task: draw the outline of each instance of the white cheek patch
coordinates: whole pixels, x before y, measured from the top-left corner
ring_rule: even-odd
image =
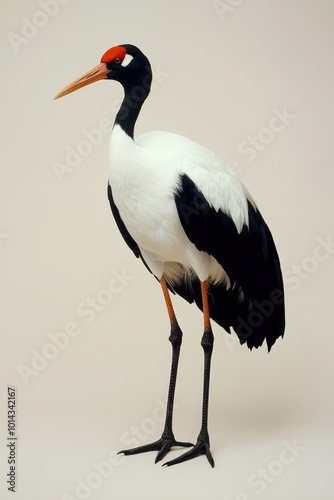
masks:
[[[132,56],[128,54],[126,54],[125,57],[122,62],[121,65],[124,67],[128,66],[129,63],[133,60],[133,56]]]

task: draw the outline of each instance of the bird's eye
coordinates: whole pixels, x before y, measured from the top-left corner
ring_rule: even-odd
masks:
[[[121,64],[122,60],[122,59],[118,57],[114,59],[114,62],[117,64]]]

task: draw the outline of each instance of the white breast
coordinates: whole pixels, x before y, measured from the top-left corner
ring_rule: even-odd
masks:
[[[214,281],[226,280],[226,274],[214,258],[203,252],[199,252],[188,239],[180,223],[174,199],[180,177],[184,173],[188,175],[200,189],[208,201],[216,210],[220,208],[231,216],[239,232],[244,224],[248,224],[247,198],[240,182],[233,172],[212,153],[184,137],[164,132],[153,132],[140,136],[135,143],[117,124],[113,129],[110,145],[110,159],[109,182],[111,186],[114,200],[123,221],[129,232],[140,248],[144,258],[154,274],[161,275],[171,265],[163,266],[167,262],[176,262],[194,270],[202,280],[211,276]]]

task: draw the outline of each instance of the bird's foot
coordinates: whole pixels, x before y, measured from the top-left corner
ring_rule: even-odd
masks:
[[[186,461],[205,454],[211,466],[214,467],[214,461],[210,449],[209,437],[202,438],[204,437],[199,437],[196,444],[194,445],[192,449],[183,454],[179,457],[163,464],[163,467],[167,467],[184,462]]]
[[[156,457],[155,462],[156,463],[163,459],[172,447],[189,447],[194,446],[193,443],[187,442],[182,442],[176,441],[173,435],[169,437],[162,437],[158,440],[152,443],[134,448],[130,449],[124,450],[119,451],[118,454],[131,455],[153,451],[159,451]]]

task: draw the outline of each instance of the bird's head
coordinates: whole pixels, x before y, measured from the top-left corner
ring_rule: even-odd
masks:
[[[137,47],[127,44],[116,46],[111,48],[104,53],[99,64],[63,89],[54,97],[56,99],[97,81],[104,79],[119,81],[125,89],[139,85],[148,94],[150,89],[152,74],[150,64],[147,58]]]

